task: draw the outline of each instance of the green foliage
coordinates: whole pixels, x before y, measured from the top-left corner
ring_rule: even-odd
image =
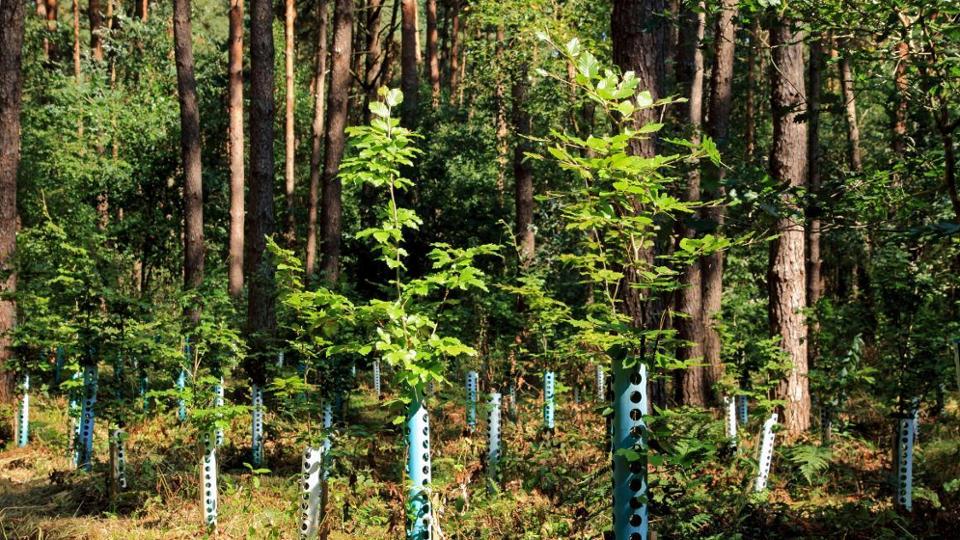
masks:
[[[801,475],[808,485],[812,485],[823,477],[820,475],[829,468],[832,456],[832,451],[828,448],[812,445],[797,445],[789,448],[785,453],[791,464],[798,468]]]

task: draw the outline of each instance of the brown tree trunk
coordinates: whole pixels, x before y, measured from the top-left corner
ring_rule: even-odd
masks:
[[[704,2],[700,2],[696,10],[682,9],[679,45],[681,51],[677,77],[679,83],[684,86],[688,100],[686,107],[687,119],[691,129],[690,140],[695,144],[700,144],[703,115],[703,97],[704,63],[702,48],[706,19]],[[681,315],[674,319],[679,338],[687,343],[677,350],[677,360],[701,362],[703,350],[702,287],[700,262],[696,260],[682,271],[681,288],[676,295],[677,311]],[[676,400],[682,404],[702,406],[706,404],[708,391],[705,385],[703,366],[695,365],[679,371],[679,380],[676,386]],[[696,165],[687,170],[684,201],[696,203],[700,200],[701,183],[700,170]],[[682,218],[677,224],[681,238],[694,238],[697,233],[688,219]]]
[[[334,29],[332,49],[330,88],[327,105],[327,120],[325,140],[325,159],[322,190],[322,213],[321,220],[322,252],[323,257],[322,268],[325,278],[330,283],[334,283],[339,279],[340,265],[341,227],[342,204],[341,199],[341,183],[338,174],[345,147],[345,130],[349,110],[349,93],[351,81],[350,66],[353,19],[353,0],[336,0],[334,12]]]
[[[146,22],[148,19],[148,0],[135,0],[135,10],[134,15],[138,18],[143,22]]]
[[[101,34],[102,18],[100,0],[88,0],[88,14],[90,30],[90,41],[91,53],[94,60],[99,61],[103,61],[104,57],[103,52],[103,42]]]
[[[80,33],[80,15],[79,0],[73,0],[72,6],[73,18],[73,53],[74,75],[77,82],[80,82],[82,77],[81,66]]]
[[[57,52],[54,45],[50,41],[48,35],[56,33],[58,16],[58,5],[57,0],[37,0],[37,13],[46,21],[47,35],[44,36],[43,45],[44,54],[47,61],[51,61],[57,57]]]
[[[427,61],[431,85],[432,99],[432,103],[434,107],[438,106],[440,98],[440,69],[438,53],[437,1],[438,0],[426,0],[427,36],[426,34],[427,46]]]
[[[184,173],[184,284],[186,289],[198,288],[203,281],[204,263],[203,207],[201,164],[200,123],[195,81],[190,10],[190,0],[174,0],[173,26],[181,127],[181,154]],[[187,308],[186,313],[192,324],[198,324],[200,313],[198,309]]]
[[[295,0],[285,0],[285,145],[285,200],[286,204],[284,237],[288,248],[292,249],[295,245],[296,231],[295,208],[295,95],[295,82],[294,61],[295,47],[294,42],[296,11]]]
[[[454,101],[459,90],[460,82],[460,52],[461,44],[460,40],[461,26],[460,15],[461,17],[461,0],[452,0],[450,3],[450,36],[449,71],[450,101]]]
[[[11,370],[6,370],[3,366],[11,357],[9,333],[14,329],[16,322],[16,301],[8,295],[16,291],[17,277],[13,266],[18,222],[17,205],[17,177],[20,158],[20,121],[23,75],[21,67],[25,20],[24,1],[5,1],[0,4],[0,271],[4,276],[0,284],[0,338],[0,404],[12,404],[16,400],[15,391],[16,374]]]
[[[738,10],[738,0],[723,0],[722,8],[716,23],[714,34],[714,62],[711,73],[708,112],[707,134],[713,139],[722,153],[729,147],[729,128],[733,94],[732,87],[735,58],[735,39],[736,29],[735,20]],[[704,361],[706,365],[705,377],[708,388],[712,388],[722,376],[723,368],[721,361],[721,339],[716,326],[722,303],[724,260],[724,252],[717,252],[701,258],[704,341],[703,347]],[[725,197],[724,181],[725,169],[708,164],[704,167],[705,175],[703,182],[704,200],[719,200]],[[702,214],[703,219],[715,232],[723,227],[725,219],[725,206],[717,205],[707,208]]]
[[[776,223],[778,238],[771,243],[768,272],[769,302],[769,317],[772,334],[780,337],[780,345],[790,362],[790,370],[777,389],[777,397],[785,401],[783,420],[786,428],[791,434],[800,434],[810,427],[810,403],[807,356],[807,327],[803,312],[806,305],[806,286],[803,224],[790,215],[797,210],[794,193],[787,193],[782,198],[784,208]],[[777,17],[770,32],[774,67],[771,71],[771,105],[773,113],[773,136],[770,160],[770,176],[785,189],[790,191],[805,184],[807,172],[807,123],[801,119],[805,109],[803,41],[802,31],[794,29],[794,21],[785,15]]]
[[[308,280],[312,279],[316,266],[317,244],[317,218],[322,176],[321,164],[323,144],[325,117],[326,76],[328,49],[327,42],[328,11],[327,6],[327,0],[319,0],[318,7],[318,31],[316,73],[315,72],[316,86],[314,98],[314,114],[312,126],[312,136],[311,159],[308,211],[308,225],[306,247],[305,273]]]
[[[276,326],[275,285],[275,270],[271,259],[266,256],[266,237],[275,233],[274,194],[274,126],[275,116],[274,71],[275,53],[272,30],[272,3],[268,0],[251,0],[250,27],[250,49],[251,65],[250,88],[250,171],[248,211],[246,218],[246,250],[244,256],[248,271],[247,333],[252,337],[251,349],[247,369],[255,383],[262,384],[265,379],[265,364],[271,338]]]
[[[245,184],[244,171],[243,77],[243,39],[244,27],[243,0],[230,0],[229,18],[228,59],[228,103],[229,129],[228,142],[230,181],[230,219],[228,261],[228,290],[231,297],[238,298],[242,293],[244,278],[244,216],[245,212],[244,197]]]
[[[858,121],[854,83],[854,77],[848,50],[849,42],[843,42],[841,47],[845,53],[839,59],[840,82],[846,123],[847,127],[848,159],[852,171],[858,173],[862,171],[862,162]]]
[[[747,86],[746,90],[744,119],[745,125],[745,152],[747,160],[751,162],[754,160],[756,151],[756,96],[758,64],[758,52],[761,46],[759,41],[761,32],[760,17],[755,15],[750,32],[750,45],[748,49],[747,64]]]
[[[418,107],[419,87],[417,64],[418,51],[417,40],[418,27],[417,14],[417,0],[402,0],[401,9],[401,87],[404,99],[401,110],[402,124],[409,129],[415,125]]]
[[[821,170],[820,164],[821,154],[819,135],[822,84],[822,71],[825,59],[821,38],[815,38],[810,44],[807,90],[808,144],[808,166],[807,183],[810,202],[806,208],[807,229],[806,236],[807,308],[814,308],[823,295],[823,287],[821,249],[821,211],[820,204]],[[808,347],[809,366],[816,366],[818,351],[814,341]],[[811,338],[819,332],[819,325],[813,323],[809,330]]]
[[[370,118],[369,103],[376,101],[382,66],[384,62],[385,55],[382,50],[380,32],[380,24],[383,0],[370,0],[368,4],[367,17],[365,26],[366,32],[365,74],[363,79],[365,91],[363,113],[364,123],[369,124]]]
[[[530,117],[525,107],[527,84],[527,74],[526,67],[522,66],[511,87],[512,103],[512,116],[515,139],[513,166],[515,185],[515,200],[517,244],[521,268],[527,268],[533,262],[535,255],[535,237],[533,221],[534,199],[533,173],[530,164],[525,158],[525,152],[529,150],[527,138],[530,133]]]

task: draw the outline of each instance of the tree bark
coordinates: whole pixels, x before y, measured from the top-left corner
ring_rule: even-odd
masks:
[[[148,0],[135,0],[135,17],[139,18],[142,22],[146,22],[148,19],[149,10],[148,5]]]
[[[681,24],[679,40],[680,56],[677,78],[688,99],[686,107],[686,120],[691,129],[690,142],[700,144],[703,118],[703,97],[704,61],[702,49],[706,19],[704,2],[699,2],[696,12],[686,9],[681,10]],[[701,362],[703,353],[702,285],[700,260],[695,260],[683,270],[681,277],[681,288],[676,294],[677,312],[682,315],[674,319],[679,338],[685,342],[677,351],[677,360]],[[704,371],[702,365],[695,365],[679,371],[676,400],[682,404],[702,406],[706,404],[708,390],[705,386]],[[701,179],[699,167],[695,165],[687,171],[685,191],[683,197],[685,201],[695,203],[700,201]],[[688,218],[681,218],[678,225],[681,238],[693,238],[697,235]]]
[[[771,72],[771,105],[773,113],[773,136],[770,160],[770,176],[781,184],[784,191],[781,214],[776,223],[778,238],[771,242],[768,273],[770,327],[773,334],[780,337],[780,345],[790,362],[790,370],[777,389],[777,397],[785,401],[783,420],[786,428],[791,434],[800,434],[810,427],[810,403],[807,356],[807,327],[802,310],[806,307],[806,287],[803,225],[792,215],[798,210],[794,190],[804,185],[807,173],[807,124],[801,119],[805,105],[803,42],[802,32],[793,27],[793,21],[784,14],[775,20],[770,33],[774,67]]]
[[[74,75],[75,78],[78,83],[82,80],[80,41],[80,17],[79,0],[73,0],[72,6],[73,18],[73,53]],[[81,132],[82,130],[82,123],[81,125]]]
[[[432,103],[435,108],[439,105],[441,87],[440,86],[440,70],[438,52],[437,2],[437,0],[426,0],[426,7],[427,29],[426,39],[427,43],[427,61],[431,85],[432,99]]]
[[[275,116],[274,71],[275,53],[272,30],[272,3],[268,0],[251,0],[250,31],[251,82],[250,87],[250,179],[248,209],[246,220],[246,241],[245,262],[248,267],[248,288],[247,331],[251,338],[251,349],[247,369],[256,384],[262,384],[265,379],[265,365],[270,342],[276,326],[275,287],[275,270],[272,260],[266,255],[266,237],[275,233],[274,194],[274,126]]]
[[[385,55],[382,50],[380,32],[380,23],[383,4],[383,0],[369,0],[365,28],[367,33],[366,38],[365,72],[364,80],[365,95],[363,113],[364,123],[369,125],[370,119],[369,103],[376,101],[382,66],[384,62]]]
[[[732,87],[735,62],[735,41],[736,27],[735,20],[738,10],[739,0],[723,0],[720,14],[717,20],[714,35],[714,62],[711,73],[708,112],[707,134],[714,140],[722,154],[729,146],[729,128],[733,94]],[[724,252],[716,252],[701,258],[701,265],[703,293],[704,356],[706,385],[711,389],[721,379],[723,371],[721,360],[721,339],[716,326],[722,303],[724,260]],[[724,182],[725,170],[708,163],[704,169],[703,188],[705,200],[722,200],[725,196]],[[725,219],[725,208],[721,203],[707,208],[701,214],[704,221],[715,232],[722,229]],[[715,396],[710,397],[716,403]]]
[[[806,208],[807,229],[806,236],[807,307],[812,308],[816,306],[823,294],[824,285],[822,275],[821,242],[821,211],[820,202],[821,170],[820,164],[821,152],[819,136],[822,81],[822,71],[825,60],[822,42],[822,38],[815,38],[810,44],[807,90],[808,142],[808,166],[807,183],[810,202]],[[809,366],[816,366],[818,350],[814,342],[808,346],[808,358]],[[816,335],[820,327],[815,324],[809,328],[811,336]]]
[[[234,298],[239,298],[242,293],[244,281],[244,219],[245,209],[244,198],[245,194],[243,100],[243,39],[244,27],[243,0],[230,0],[228,50],[228,104],[229,128],[228,141],[230,184],[230,219],[228,261],[228,292]]]
[[[103,49],[103,41],[100,33],[102,25],[102,17],[100,0],[88,0],[88,15],[90,31],[90,42],[91,52],[93,59],[99,62],[104,60]]]
[[[285,200],[286,204],[284,237],[288,248],[292,249],[295,245],[296,233],[295,204],[295,78],[294,70],[296,5],[294,0],[285,0],[285,145]]]
[[[351,81],[350,66],[353,18],[353,0],[336,0],[334,14],[334,29],[332,49],[330,88],[327,105],[327,121],[325,141],[325,159],[322,189],[322,210],[321,225],[323,262],[321,268],[328,283],[335,283],[339,278],[340,267],[341,227],[342,204],[341,199],[341,182],[338,175],[345,145],[345,129],[349,110],[349,93]]]
[[[840,80],[844,111],[847,129],[848,159],[851,170],[859,174],[862,170],[862,161],[860,143],[860,133],[858,123],[853,71],[847,48],[850,43],[845,41],[841,45],[845,53],[840,58],[839,62]]]
[[[16,374],[2,366],[11,358],[10,335],[16,324],[16,304],[14,299],[6,295],[16,292],[17,278],[13,264],[18,223],[17,204],[17,178],[20,156],[21,101],[23,84],[22,61],[22,50],[24,39],[25,10],[23,1],[5,1],[0,4],[0,272],[5,276],[0,283],[0,342],[0,404],[12,404],[16,400],[15,391]]]
[[[58,57],[55,45],[51,42],[48,36],[54,34],[57,28],[58,12],[58,4],[57,0],[37,0],[37,6],[38,12],[46,21],[47,34],[44,38],[43,45],[44,54],[48,62]],[[41,5],[43,9],[41,13]]]
[[[759,55],[757,53],[761,46],[759,41],[761,29],[759,16],[755,16],[750,32],[750,45],[748,49],[747,64],[748,75],[745,102],[745,152],[748,162],[754,162],[756,150],[756,97],[758,62]]]
[[[322,176],[321,164],[324,134],[327,60],[328,53],[327,38],[328,15],[327,0],[318,0],[318,31],[316,73],[315,71],[316,86],[314,98],[314,114],[312,126],[312,140],[310,178],[308,209],[308,223],[306,247],[305,273],[308,280],[312,280],[316,266],[317,244],[317,218]]]
[[[401,86],[404,98],[401,110],[402,124],[409,129],[415,126],[418,107],[419,89],[417,62],[418,53],[417,38],[418,29],[417,12],[417,0],[402,0],[401,9]]]
[[[203,280],[204,260],[202,172],[200,138],[200,122],[195,80],[190,11],[190,0],[174,0],[173,26],[181,129],[181,155],[184,174],[184,289],[193,289],[199,287]],[[191,307],[185,312],[192,325],[199,323],[200,310]]]
[[[517,244],[521,268],[528,268],[535,258],[535,234],[533,222],[534,200],[533,172],[529,162],[525,160],[525,153],[528,149],[528,137],[530,133],[530,116],[525,107],[527,87],[527,74],[526,67],[522,65],[511,87],[512,105],[512,117],[515,136],[513,163],[515,186],[515,200]]]
[[[449,75],[450,97],[451,104],[456,98],[460,84],[460,55],[461,43],[460,39],[461,27],[461,0],[452,0],[450,3],[450,32]]]

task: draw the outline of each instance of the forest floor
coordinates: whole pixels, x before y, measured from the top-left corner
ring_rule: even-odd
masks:
[[[943,484],[960,477],[960,410],[952,399],[935,423],[921,423],[921,441],[917,449],[914,512],[894,512],[888,478],[890,452],[882,417],[852,425],[837,437],[828,464],[807,480],[790,450],[804,441],[780,446],[774,462],[769,491],[761,495],[751,494],[754,450],[760,420],[755,418],[744,432],[740,453],[745,459],[656,467],[651,477],[651,519],[658,538],[957,538],[960,527],[955,486],[944,489]],[[548,437],[540,429],[540,403],[533,393],[522,400],[517,422],[504,421],[504,487],[491,489],[480,459],[485,453],[485,433],[465,434],[462,395],[442,393],[432,414],[433,446],[433,505],[441,530],[434,538],[463,539],[601,539],[608,528],[609,457],[605,449],[605,424],[598,404],[574,404],[567,393],[558,402],[558,432]],[[32,407],[31,445],[0,452],[0,532],[2,538],[61,539],[164,539],[205,537],[199,499],[200,455],[187,428],[176,425],[172,414],[149,416],[127,430],[128,489],[111,503],[106,489],[107,428],[97,425],[95,448],[99,460],[92,474],[74,470],[67,455],[66,433],[69,425],[63,398],[39,398]],[[398,407],[376,406],[369,389],[361,389],[350,402],[347,424],[335,438],[335,466],[331,479],[327,522],[331,540],[401,538],[403,525],[402,436],[392,416]],[[265,466],[271,471],[256,475],[247,467],[246,422],[235,422],[221,451],[219,538],[296,538],[298,527],[298,481],[302,445],[295,436],[304,423],[267,414]]]

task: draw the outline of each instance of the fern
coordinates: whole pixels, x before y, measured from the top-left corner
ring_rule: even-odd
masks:
[[[808,484],[812,486],[816,475],[828,469],[832,458],[832,451],[828,448],[820,446],[808,445],[800,445],[791,448],[787,454],[789,461],[794,465],[798,467],[801,474]]]

